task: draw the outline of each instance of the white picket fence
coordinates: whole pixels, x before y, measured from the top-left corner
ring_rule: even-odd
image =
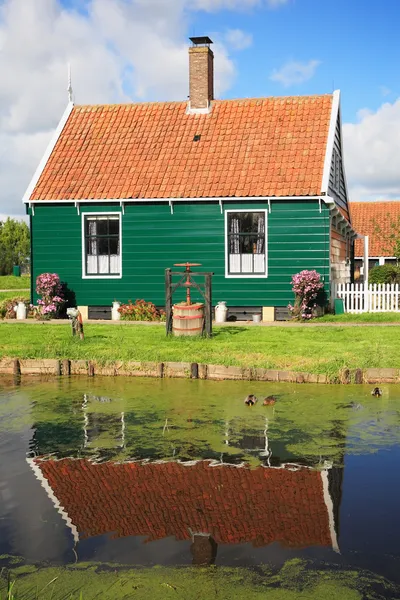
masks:
[[[344,302],[344,309],[346,313],[383,312],[400,312],[400,292],[398,284],[350,284],[333,284],[332,289],[332,299],[341,298]]]

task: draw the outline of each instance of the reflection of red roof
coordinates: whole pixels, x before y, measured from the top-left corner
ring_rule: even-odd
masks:
[[[375,202],[351,202],[350,205],[352,224],[357,233],[369,236],[369,255],[373,257],[388,256],[393,256],[393,243],[390,239],[390,234],[397,233],[400,222],[400,201],[377,201]],[[364,255],[363,240],[356,240],[355,247],[355,256],[359,257]],[[376,232],[376,227],[380,228],[380,233]],[[394,231],[391,224],[395,225]]]
[[[57,461],[35,459],[36,465],[41,471],[61,505],[77,529],[81,539],[112,532],[114,537],[145,536],[151,541],[173,536],[178,540],[190,540],[190,531],[211,534],[217,543],[228,544],[252,543],[259,547],[278,541],[287,547],[302,547],[314,545],[332,546],[328,511],[325,503],[321,472],[305,468],[294,470],[259,467],[253,470],[228,466],[211,466],[205,461],[187,466],[175,462],[153,463],[109,463],[95,464],[83,459],[65,459]]]
[[[317,195],[321,193],[323,171],[332,106],[332,95],[213,101],[210,114],[187,114],[187,102],[146,103],[118,105],[80,106],[74,107],[31,196],[31,200],[88,199],[172,198],[310,195]],[[199,141],[194,142],[195,135],[200,136]]]

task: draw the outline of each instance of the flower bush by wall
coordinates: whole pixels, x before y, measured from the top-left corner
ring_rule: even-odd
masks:
[[[121,316],[121,320],[142,321],[161,321],[165,320],[165,312],[162,310],[158,310],[154,304],[150,302],[146,302],[145,300],[137,300],[133,304],[131,300],[126,304],[122,304],[118,310]]]
[[[59,313],[62,306],[65,302],[65,300],[63,296],[62,287],[59,276],[54,273],[43,273],[36,278],[36,293],[41,297],[38,301],[38,305],[36,309],[36,314],[37,318],[47,318],[45,319],[55,318]]]
[[[323,283],[320,274],[314,270],[310,271],[304,270],[292,276],[292,289],[295,295],[295,300],[294,305],[289,305],[289,310],[291,311],[293,319],[302,320],[308,320],[312,318],[314,309],[317,307],[316,300],[319,293],[323,288]]]

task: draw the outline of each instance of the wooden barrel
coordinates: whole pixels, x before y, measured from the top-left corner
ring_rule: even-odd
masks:
[[[195,304],[177,304],[173,306],[173,334],[176,336],[198,336],[202,334],[204,326],[204,304],[200,303]]]

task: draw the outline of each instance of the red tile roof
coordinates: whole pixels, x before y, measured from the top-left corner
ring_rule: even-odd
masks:
[[[317,96],[213,101],[211,114],[187,114],[187,104],[182,102],[87,106],[75,106],[31,195],[31,200],[165,198],[292,196],[320,194],[332,104],[332,95]],[[194,141],[194,135],[201,136],[199,141]]]
[[[81,539],[112,532],[113,537],[144,536],[151,541],[173,536],[178,540],[190,540],[190,531],[211,534],[217,543],[228,544],[252,543],[257,548],[277,541],[288,547],[323,546],[330,547],[332,543],[327,509],[324,500],[321,472],[305,468],[295,470],[259,467],[253,470],[228,466],[210,466],[206,460],[190,466],[174,462],[156,463],[110,463],[95,464],[83,459],[65,459],[57,461],[36,459],[35,462],[48,482],[54,494],[76,527]]]
[[[397,231],[400,231],[400,201],[379,201],[377,202],[350,202],[350,209],[352,225],[357,233],[369,236],[369,255],[373,257],[388,256],[393,256],[393,249],[389,237],[393,232],[391,227],[391,223],[398,224]],[[363,240],[356,240],[355,247],[355,256],[364,256]],[[376,224],[381,231],[382,232],[376,232]]]

